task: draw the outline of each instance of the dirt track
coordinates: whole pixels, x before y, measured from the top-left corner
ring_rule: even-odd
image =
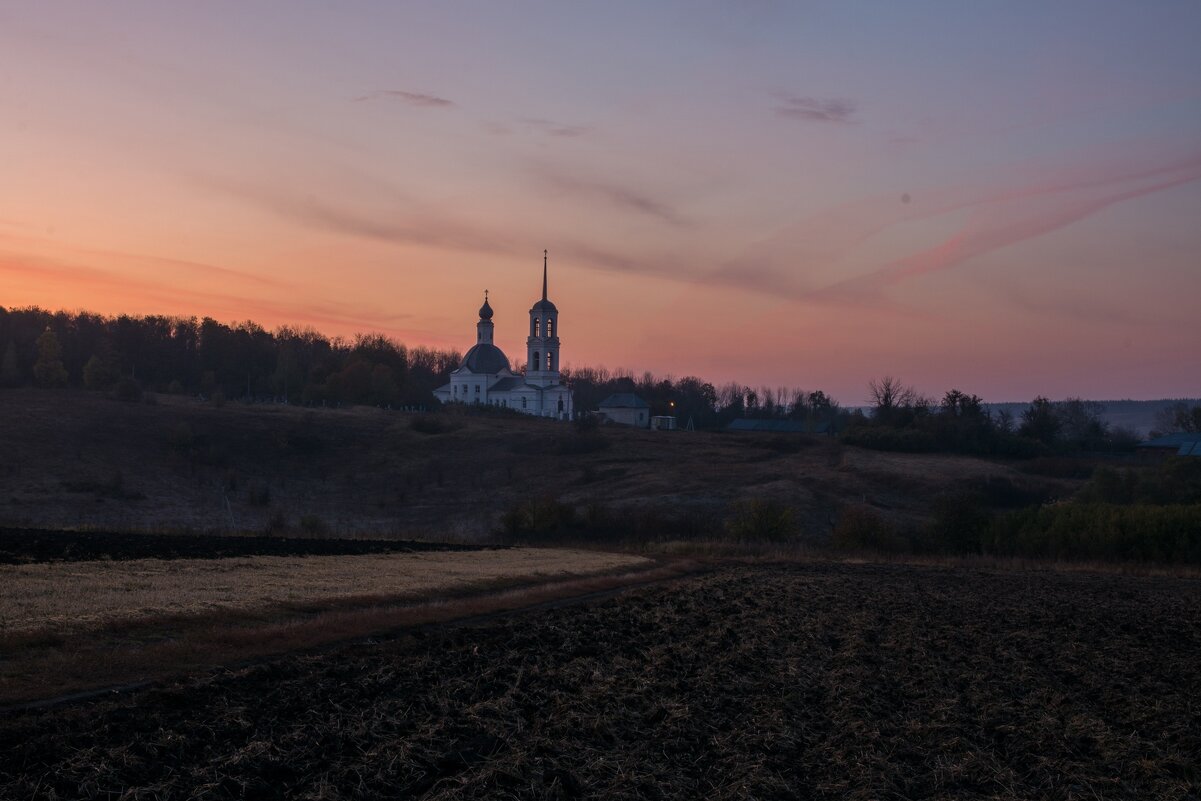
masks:
[[[131,697],[14,715],[0,723],[0,797],[125,797],[520,798],[1195,798],[1201,787],[1196,755],[1201,752],[1201,582],[1180,580],[871,566],[817,565],[728,569],[586,606],[547,610],[305,657],[287,657],[195,685],[144,692]]]

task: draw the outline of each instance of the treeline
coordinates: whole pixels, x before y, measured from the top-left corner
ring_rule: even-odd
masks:
[[[385,406],[436,407],[433,391],[462,360],[458,351],[405,346],[379,334],[329,338],[311,329],[283,327],[271,332],[250,321],[227,325],[210,318],[123,315],[111,317],[88,313],[0,307],[0,386],[78,387],[113,391],[127,400],[139,398],[143,390],[316,405],[367,404]],[[1131,432],[1107,425],[1100,417],[1103,405],[1078,399],[1055,402],[1037,397],[1019,417],[1004,411],[991,414],[980,397],[953,389],[936,402],[889,376],[869,383],[872,405],[868,413],[846,409],[824,392],[783,387],[753,387],[733,382],[717,385],[696,377],[675,378],[585,367],[563,370],[579,411],[593,410],[611,393],[634,393],[650,404],[652,415],[675,415],[683,427],[690,419],[695,428],[720,428],[741,417],[801,421],[811,430],[841,433],[847,443],[876,449],[914,452],[945,451],[985,455],[1028,457],[1058,452],[1132,449],[1139,439]],[[1162,430],[1196,430],[1201,427],[1201,411],[1182,406],[1162,415]]]
[[[1016,418],[1007,411],[990,412],[980,397],[953,388],[937,401],[923,396],[897,379],[889,376],[868,383],[872,406],[870,415],[853,414],[843,438],[847,443],[883,450],[914,452],[940,451],[984,455],[1031,457],[1064,452],[1130,451],[1140,440],[1134,432],[1112,426],[1103,420],[1104,404],[1075,398],[1057,402],[1039,396]]]
[[[313,330],[284,327],[270,332],[252,322],[227,325],[206,317],[128,316],[109,317],[83,312],[51,312],[38,308],[0,309],[0,385],[72,386],[98,390],[114,390],[131,400],[145,390],[169,393],[201,394],[217,398],[275,399],[292,403],[319,404],[432,405],[432,390],[444,383],[461,358],[459,352],[407,347],[380,335],[360,335],[351,340],[326,337]]]
[[[753,387],[732,382],[718,386],[696,377],[657,377],[648,371],[637,377],[630,371],[586,367],[563,370],[563,376],[573,389],[577,409],[595,409],[610,394],[634,393],[651,405],[651,415],[675,415],[684,426],[690,418],[695,428],[719,428],[738,418],[803,420],[815,428],[826,423],[835,431],[845,427],[852,414],[821,390],[809,392],[789,387]]]

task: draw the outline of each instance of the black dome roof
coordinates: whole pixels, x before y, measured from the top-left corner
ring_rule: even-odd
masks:
[[[531,310],[532,311],[544,311],[557,312],[557,308],[552,302],[547,299],[542,299],[535,303]]]
[[[479,312],[480,319],[485,320],[490,320],[493,316],[493,311],[487,299],[485,301]]]
[[[480,342],[467,351],[461,366],[475,373],[495,374],[509,368],[509,361],[506,355],[495,345]]]

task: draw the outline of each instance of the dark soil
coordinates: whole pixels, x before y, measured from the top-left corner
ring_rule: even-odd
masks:
[[[801,565],[730,568],[595,604],[514,615],[486,624],[429,630],[316,655],[288,657],[189,684],[107,700],[11,715],[0,721],[0,796],[7,798],[628,798],[743,799],[1197,798],[1201,790],[1201,582],[1183,580],[879,566]]]
[[[31,529],[0,529],[0,564],[58,561],[127,560],[150,558],[163,559],[212,559],[264,555],[280,556],[345,555],[424,551],[455,551],[478,550],[479,546],[412,541],[366,540],[184,534],[141,534],[110,532],[92,532],[50,531]]]

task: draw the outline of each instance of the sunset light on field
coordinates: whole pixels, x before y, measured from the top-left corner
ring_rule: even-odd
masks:
[[[384,3],[0,3],[0,306],[193,316],[313,328],[333,336],[378,331],[406,343],[464,350],[475,341],[476,312],[488,288],[499,346],[523,354],[527,311],[540,292],[543,248],[548,249],[551,293],[561,313],[564,367],[594,365],[757,385],[819,387],[849,405],[864,403],[868,379],[891,372],[931,394],[956,386],[996,401],[1065,396],[1155,398],[1195,395],[1201,386],[1201,5],[1192,2],[1054,3]]]

